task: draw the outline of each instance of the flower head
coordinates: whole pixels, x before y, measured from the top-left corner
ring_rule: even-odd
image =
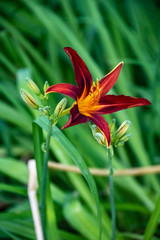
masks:
[[[79,124],[85,123],[89,120],[96,124],[106,139],[107,147],[110,147],[111,141],[110,130],[108,124],[101,114],[109,114],[125,109],[138,106],[150,105],[151,104],[147,99],[141,98],[136,98],[128,96],[122,95],[117,96],[115,95],[106,95],[116,82],[124,62],[120,62],[111,72],[106,75],[99,81],[93,82],[92,77],[85,63],[80,57],[76,51],[69,47],[63,48],[70,58],[73,66],[75,75],[75,79],[77,86],[71,84],[63,83],[54,85],[50,87],[46,90],[46,94],[52,92],[56,92],[64,94],[74,99],[75,100],[70,111],[70,117],[68,122],[64,125],[62,129]]]

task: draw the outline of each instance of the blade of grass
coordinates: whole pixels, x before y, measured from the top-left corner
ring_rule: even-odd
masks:
[[[26,132],[31,132],[31,124],[26,117],[13,108],[7,104],[3,102],[1,102],[0,105],[0,118],[13,124],[16,126],[20,127],[22,129]]]
[[[144,240],[148,240],[152,239],[153,236],[159,223],[160,217],[160,195],[159,197],[156,204],[155,208],[151,215],[145,231],[144,236]]]
[[[26,188],[18,186],[15,186],[3,183],[0,183],[0,191],[4,191],[18,194],[25,196],[27,196],[27,192]]]
[[[47,178],[47,182],[46,201],[46,223],[47,235],[48,239],[50,239],[54,237],[55,240],[57,240],[59,239],[58,235],[58,231],[57,227],[55,211],[54,205],[51,197],[51,193],[49,175]],[[33,125],[34,146],[35,152],[35,157],[36,161],[37,171],[39,186],[39,192],[42,192],[41,191],[42,185],[43,184],[42,179],[43,154],[44,155],[42,151],[43,136],[41,128],[34,122]],[[42,197],[41,193],[40,194],[40,199],[41,201]]]
[[[14,240],[21,240],[21,239],[8,231],[2,227],[0,227],[0,231],[2,231],[4,233],[6,233],[4,234]]]
[[[33,224],[31,229],[31,226],[28,226],[27,222],[21,220],[21,222],[16,222],[16,220],[13,221],[15,222],[11,221],[13,222],[8,221],[4,221],[0,222],[1,228],[5,229],[7,231],[13,233],[11,234],[16,234],[22,237],[26,237],[26,235],[28,239],[32,239],[34,240],[36,239],[34,230],[33,229]]]
[[[34,58],[36,63],[44,70],[48,77],[49,78],[52,80],[54,75],[54,72],[51,67],[47,64],[38,51],[35,50],[35,49],[26,38],[24,38],[22,34],[12,25],[4,19],[5,18],[0,17],[0,25],[1,25],[11,33],[14,37],[16,39],[26,48],[30,55]],[[39,84],[41,84],[40,81]]]
[[[53,135],[55,139],[63,145],[64,149],[68,149],[67,150],[70,156],[73,161],[80,169],[88,184],[95,200],[97,211],[99,226],[100,234],[101,236],[101,216],[100,203],[99,201],[97,189],[93,178],[89,171],[87,166],[83,160],[83,159],[79,157],[78,159],[77,154],[71,147],[71,145],[63,137],[63,135],[60,135],[60,130],[57,134],[58,129],[57,127],[55,132],[55,126],[52,131],[52,137]],[[45,130],[48,130],[48,120],[45,116],[41,116],[34,121]]]

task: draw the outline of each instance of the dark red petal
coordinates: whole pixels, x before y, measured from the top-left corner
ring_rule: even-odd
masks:
[[[78,109],[78,105],[76,105],[78,104],[74,105],[72,109],[70,111],[70,116],[69,121],[61,128],[63,129],[79,124],[86,123],[88,121],[88,117],[85,116],[81,114],[80,113]]]
[[[114,85],[117,80],[118,77],[120,73],[121,69],[123,65],[123,62],[120,62],[112,71],[102,78],[99,82],[100,93],[102,97],[103,96],[106,95],[109,91]]]
[[[107,147],[109,147],[111,143],[110,129],[108,124],[104,118],[98,114],[91,114],[91,117],[89,117],[90,120],[95,123],[102,132],[104,135],[107,141]]]
[[[66,95],[76,100],[77,99],[78,89],[77,87],[71,84],[63,83],[59,84],[56,84],[48,88],[45,93],[46,94],[53,92],[61,93]]]
[[[79,89],[78,91],[78,95],[79,97],[83,94],[84,97],[88,95],[89,92],[92,85],[92,77],[86,65],[82,59],[80,57],[76,51],[69,47],[65,47],[64,49],[66,53],[67,53],[71,60],[72,64],[74,68],[75,76],[75,80],[77,83]]]
[[[125,109],[126,109],[139,106],[149,105],[152,103],[146,99],[142,98],[138,98],[122,95],[117,95],[119,96],[113,95],[108,95],[101,98],[100,97],[99,108],[96,112],[100,114],[108,114]]]

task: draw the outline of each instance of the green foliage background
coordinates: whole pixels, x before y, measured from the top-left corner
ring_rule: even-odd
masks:
[[[37,115],[22,102],[19,93],[21,87],[27,88],[23,79],[29,76],[42,88],[46,80],[52,85],[57,83],[66,82],[75,84],[73,70],[69,59],[62,47],[69,46],[74,48],[85,61],[94,79],[100,79],[121,61],[125,62],[118,80],[111,93],[128,95],[136,97],[144,97],[151,101],[152,105],[123,111],[105,117],[109,123],[112,117],[116,117],[118,125],[125,119],[132,121],[130,129],[132,136],[129,142],[121,149],[115,149],[114,168],[121,169],[133,167],[160,164],[160,129],[159,125],[160,111],[160,33],[159,29],[160,15],[160,6],[158,1],[128,0],[124,1],[108,0],[40,0],[18,0],[14,1],[2,0],[0,4],[0,131],[0,203],[0,239],[35,239],[35,235],[30,208],[27,196],[27,190],[28,172],[26,162],[34,157],[33,148],[32,121]],[[118,239],[160,239],[160,234],[158,227],[160,215],[159,178],[156,174],[143,177],[115,177],[115,194],[117,215]],[[62,173],[53,171],[51,177],[53,182],[52,189],[52,195],[55,206],[60,239],[69,240],[98,240],[98,227],[94,202],[86,183],[82,176],[71,173]],[[67,138],[85,161],[89,167],[107,168],[106,151],[94,141],[87,123],[70,128],[63,131]],[[108,178],[95,177],[103,210],[103,234],[102,239],[110,239],[111,233],[110,208],[108,190]],[[61,145],[53,138],[51,144],[51,160],[67,164],[73,164],[71,158]],[[50,99],[53,109],[62,97],[58,94],[51,94]],[[65,116],[58,124],[60,128],[67,120],[69,116]],[[68,107],[73,101],[68,99]]]

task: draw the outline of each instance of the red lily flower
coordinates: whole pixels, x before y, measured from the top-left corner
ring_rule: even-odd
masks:
[[[71,60],[74,69],[75,77],[78,87],[71,84],[63,83],[54,85],[50,87],[46,90],[46,94],[52,92],[56,92],[64,94],[74,99],[75,100],[70,111],[70,117],[68,122],[64,125],[62,129],[79,124],[85,123],[89,120],[96,124],[104,135],[107,141],[107,147],[110,147],[111,141],[110,130],[108,124],[104,118],[99,114],[110,114],[120,110],[138,106],[148,105],[152,104],[146,99],[142,98],[136,98],[128,96],[120,95],[119,96],[113,95],[106,95],[116,82],[124,62],[120,62],[111,72],[106,75],[98,82],[93,82],[92,77],[85,63],[80,57],[76,51],[69,47],[63,48],[69,56]]]

